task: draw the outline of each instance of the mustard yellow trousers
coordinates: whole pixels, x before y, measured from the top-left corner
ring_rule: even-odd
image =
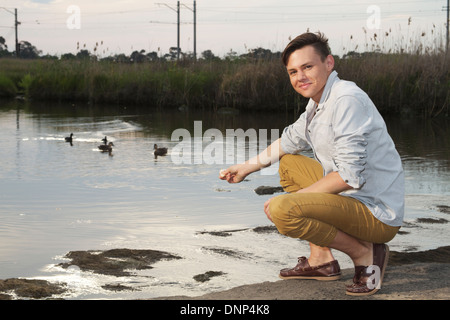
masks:
[[[331,243],[339,230],[361,240],[376,243],[385,243],[390,241],[396,234],[400,228],[387,225],[376,219],[364,204],[353,198],[340,195],[324,193],[295,193],[301,189],[307,187],[323,177],[323,170],[321,165],[315,160],[302,155],[286,155],[281,158],[279,166],[280,182],[287,194],[280,195],[271,199],[269,209],[273,221],[280,233],[290,237],[302,239],[317,245],[325,247]]]

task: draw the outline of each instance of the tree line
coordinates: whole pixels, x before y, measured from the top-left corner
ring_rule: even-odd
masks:
[[[197,59],[192,52],[184,52],[176,47],[171,47],[168,53],[163,54],[155,51],[147,52],[145,50],[133,51],[129,56],[122,53],[105,57],[101,57],[96,53],[98,45],[97,43],[93,53],[86,49],[79,50],[76,54],[70,53],[63,54],[59,57],[55,55],[47,54],[43,55],[42,51],[28,41],[19,41],[19,54],[14,51],[9,51],[4,37],[0,36],[0,58],[5,57],[16,57],[24,59],[38,59],[42,58],[49,59],[73,60],[78,59],[84,59],[130,63],[134,62],[138,63],[154,61],[176,61],[179,55],[181,60],[188,61]],[[241,58],[250,58],[271,60],[280,58],[282,52],[273,52],[270,50],[259,47],[254,49],[249,49],[247,53],[238,55],[235,51],[231,50],[222,58],[216,55],[210,50],[206,50],[201,53],[199,59],[208,61],[229,60],[233,60]]]

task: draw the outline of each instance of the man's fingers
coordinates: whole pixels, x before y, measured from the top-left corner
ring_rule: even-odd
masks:
[[[223,170],[220,170],[219,177],[221,179],[226,179],[226,177],[228,173],[229,172],[225,169],[221,169]]]

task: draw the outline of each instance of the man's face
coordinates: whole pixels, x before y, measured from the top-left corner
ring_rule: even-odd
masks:
[[[319,102],[328,78],[334,67],[334,59],[330,54],[323,62],[320,56],[312,46],[308,45],[293,52],[290,56],[286,67],[293,87],[298,93],[307,98],[312,98],[317,104]]]

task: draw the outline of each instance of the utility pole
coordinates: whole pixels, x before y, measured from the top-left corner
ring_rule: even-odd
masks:
[[[197,57],[196,44],[196,1],[194,0],[193,3],[193,11],[194,27],[194,58],[195,62]]]
[[[446,28],[447,26],[446,33],[446,54],[448,53],[449,45],[449,21],[450,23],[449,17],[450,1],[448,0],[447,1],[447,8],[446,6],[447,12],[447,19]]]
[[[177,1],[177,8],[175,9],[168,5],[164,3],[156,3],[159,5],[163,5],[176,12],[177,14],[177,60],[179,60],[180,52],[181,51],[180,48],[180,1]]]
[[[192,9],[187,6],[183,4],[185,7],[193,12],[193,29],[194,53],[194,59],[195,61],[197,56],[196,47],[196,1],[194,0],[193,3],[193,9]]]
[[[177,35],[177,61],[179,60],[180,54],[180,1],[177,1]]]
[[[163,5],[176,12],[177,14],[177,60],[179,60],[181,50],[180,45],[180,1],[177,1],[177,8],[175,9],[168,5],[163,3],[156,3],[159,5]],[[193,7],[192,9],[187,6],[183,4],[182,5],[193,12],[193,23],[194,27],[193,31],[194,35],[193,34],[194,44],[194,59],[195,61],[197,57],[196,40],[196,24],[197,26],[196,19],[196,1],[194,0],[193,3]]]
[[[18,58],[20,54],[20,47],[18,41],[18,26],[20,23],[17,19],[17,8],[15,8],[15,41],[16,53],[16,57]]]
[[[18,25],[20,25],[20,22],[18,22],[17,17],[17,8],[14,9],[14,12],[8,9],[10,8],[0,7],[0,9],[3,9],[8,12],[14,15],[15,17],[15,47],[16,57],[19,57],[20,51],[20,47],[18,41]]]

